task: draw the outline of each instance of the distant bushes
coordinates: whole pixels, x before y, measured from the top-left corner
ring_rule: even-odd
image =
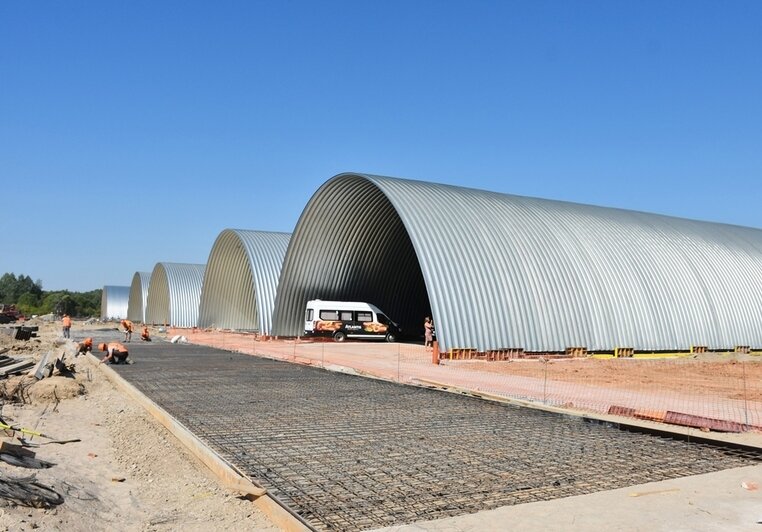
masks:
[[[21,275],[17,276],[12,273],[5,273],[0,278],[0,303],[16,305],[19,311],[28,316],[35,314],[39,315],[51,313],[58,314],[66,313],[74,317],[100,316],[101,295],[102,290],[98,289],[87,292],[53,291],[43,291],[41,280],[33,281],[29,276]]]

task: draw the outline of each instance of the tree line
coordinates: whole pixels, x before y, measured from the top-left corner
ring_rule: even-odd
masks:
[[[57,291],[43,291],[41,280],[33,281],[28,275],[21,275],[17,276],[13,273],[5,273],[0,278],[0,304],[14,304],[20,312],[27,316],[49,314],[68,314],[74,317],[81,317],[100,316],[101,296],[102,290],[98,289],[87,292],[72,292],[67,290]]]

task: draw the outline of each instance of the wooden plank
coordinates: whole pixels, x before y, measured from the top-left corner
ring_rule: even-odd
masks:
[[[51,352],[46,352],[40,359],[34,367],[30,370],[28,374],[35,377],[38,381],[48,376],[47,370],[48,360]]]
[[[16,456],[35,457],[35,452],[25,448],[21,445],[9,443],[4,441],[5,442],[0,443],[0,453],[11,454]]]
[[[64,373],[66,371],[66,367],[64,361],[65,353],[66,355],[65,351],[62,351],[56,358],[52,367],[60,373]]]
[[[6,367],[0,368],[0,376],[5,376],[22,371],[30,367],[34,366],[35,362],[31,359],[24,359]]]

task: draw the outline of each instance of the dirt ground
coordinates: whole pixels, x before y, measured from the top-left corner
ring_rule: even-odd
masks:
[[[707,353],[685,358],[675,359],[598,359],[585,358],[562,360],[522,360],[494,362],[473,361],[457,362],[449,364],[470,369],[507,375],[518,375],[567,382],[581,383],[603,387],[646,392],[650,390],[690,392],[708,396],[755,401],[762,401],[762,356],[725,353]]]
[[[37,482],[50,487],[63,496],[64,502],[49,509],[20,506],[0,496],[0,530],[25,531],[35,529],[77,531],[109,530],[148,531],[277,530],[251,502],[228,490],[163,427],[114,387],[86,357],[73,357],[75,343],[62,339],[59,323],[29,322],[40,327],[38,337],[22,342],[0,332],[0,349],[11,348],[4,354],[16,357],[31,356],[38,360],[46,351],[67,352],[65,362],[73,366],[73,376],[55,376],[38,381],[32,377],[13,377],[0,381],[0,395],[4,398],[0,415],[6,423],[26,428],[58,440],[78,439],[82,441],[62,444],[50,443],[50,438],[26,435],[28,443],[40,445],[28,448],[36,453],[36,458],[56,464],[46,469],[26,469],[0,461],[0,481],[34,475]],[[87,328],[103,328],[104,324],[86,325],[74,322],[71,338],[80,339],[87,335]],[[18,444],[21,433],[0,432],[0,441]],[[114,340],[119,340],[120,334],[114,326]]]

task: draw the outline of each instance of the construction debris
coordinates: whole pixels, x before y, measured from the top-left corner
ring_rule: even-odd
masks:
[[[27,449],[20,445],[13,444],[3,441],[0,445],[0,460],[14,466],[32,469],[44,469],[52,467],[54,463],[38,459],[34,451]]]
[[[51,487],[36,481],[34,476],[19,478],[0,478],[0,497],[17,505],[29,507],[42,508],[50,508],[64,503],[64,498]]]
[[[30,358],[25,358],[23,359],[11,359],[11,362],[5,365],[0,367],[0,377],[6,377],[10,375],[20,374],[29,368],[35,365],[34,359]]]
[[[53,368],[53,363],[48,363],[51,353],[47,351],[40,359],[34,367],[29,371],[29,375],[34,376],[38,380],[51,376]]]
[[[36,336],[36,328],[22,326],[17,328],[15,334],[14,338],[17,340],[30,340],[34,336]]]

